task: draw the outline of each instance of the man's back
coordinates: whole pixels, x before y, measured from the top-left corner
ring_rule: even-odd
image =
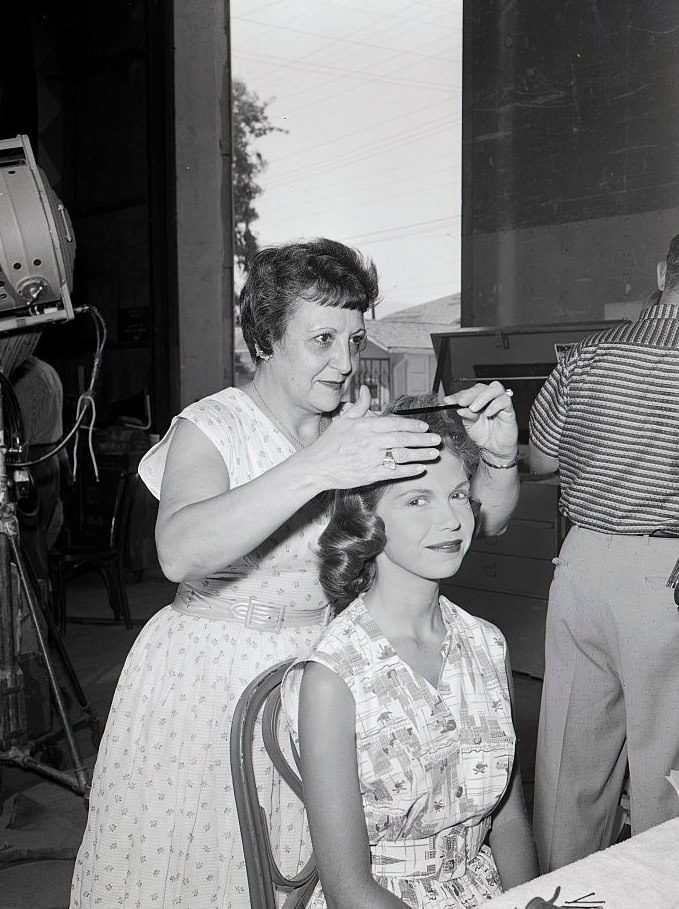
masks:
[[[535,403],[531,417],[531,441],[541,452],[558,459],[562,488],[562,509],[575,524],[594,530],[627,534],[645,534],[675,528],[679,536],[679,323],[679,308],[659,303],[645,310],[638,322],[614,326],[577,344],[549,377]]]

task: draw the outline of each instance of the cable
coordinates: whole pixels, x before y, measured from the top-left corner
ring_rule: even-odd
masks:
[[[94,386],[100,370],[103,352],[106,343],[107,331],[105,322],[95,305],[79,308],[79,312],[88,312],[93,319],[95,327],[96,341],[95,351],[90,379],[87,389],[79,396],[76,407],[76,417],[73,427],[59,443],[55,443],[54,448],[39,458],[25,461],[11,461],[12,467],[29,467],[47,460],[67,445],[84,422],[89,409],[91,413],[88,429],[88,447],[96,481],[99,482],[99,473],[93,446],[93,434],[96,417],[96,405],[94,397]],[[73,448],[73,479],[77,477],[78,451],[78,438],[76,437]],[[12,395],[16,403],[16,397],[12,391]],[[18,411],[18,402],[16,406]]]

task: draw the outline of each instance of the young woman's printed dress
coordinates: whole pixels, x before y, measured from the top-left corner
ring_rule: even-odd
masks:
[[[87,830],[76,860],[70,909],[247,909],[250,903],[229,765],[229,733],[235,703],[247,684],[261,671],[282,660],[308,652],[327,623],[326,601],[318,580],[316,543],[327,522],[327,512],[319,499],[295,515],[250,555],[213,577],[179,585],[175,602],[155,615],[141,631],[128,656],[117,687],[93,775]],[[225,460],[232,486],[242,485],[292,455],[293,446],[241,390],[228,389],[190,405],[180,416],[193,422],[213,441]],[[254,756],[263,805],[269,803],[272,840],[279,848],[286,871],[296,870],[308,856],[303,808],[285,786],[280,787],[261,744]],[[152,492],[158,495],[175,419],[166,437],[144,457],[139,471]],[[258,623],[261,603],[279,608],[281,621],[265,627]],[[310,610],[309,625],[286,624],[285,610]],[[235,603],[245,616],[247,603],[254,607],[250,621],[236,621],[223,613]]]
[[[401,661],[366,609],[361,596],[329,625],[310,657],[343,678],[356,703],[356,746],[361,790],[372,859],[372,873],[380,885],[416,909],[456,909],[475,906],[502,892],[494,859],[484,841],[491,825],[491,816],[507,786],[512,767],[515,742],[505,663],[506,642],[497,628],[468,614],[441,596],[440,605],[447,632],[442,649],[443,663],[437,688]],[[295,663],[284,677],[282,705],[296,739],[298,695],[305,660]],[[310,906],[319,909],[327,904],[318,887]]]

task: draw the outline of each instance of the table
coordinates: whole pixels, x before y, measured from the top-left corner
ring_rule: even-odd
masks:
[[[679,817],[616,845],[515,888],[483,904],[483,909],[524,909],[535,896],[550,901],[557,887],[561,887],[555,906],[571,909],[679,909]]]

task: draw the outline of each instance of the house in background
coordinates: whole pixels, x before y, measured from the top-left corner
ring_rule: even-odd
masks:
[[[436,367],[436,360],[431,337],[432,333],[451,330],[460,327],[460,294],[456,293],[405,309],[376,320],[367,319],[368,346],[362,355],[358,374],[354,381],[356,385],[366,384],[372,391],[372,409],[381,411],[388,401],[404,393],[415,394],[432,390]]]
[[[460,294],[456,293],[402,310],[380,319],[366,319],[368,346],[361,356],[359,371],[354,380],[354,393],[360,384],[368,385],[372,394],[372,409],[381,410],[392,399],[403,393],[420,393],[432,390],[436,367],[436,360],[431,337],[432,333],[449,331],[460,327]],[[253,377],[253,366],[239,326],[235,326],[235,385],[243,385]]]

